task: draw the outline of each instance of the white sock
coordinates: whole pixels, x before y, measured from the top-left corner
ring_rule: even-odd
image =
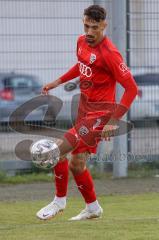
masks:
[[[88,210],[91,212],[98,210],[100,207],[100,206],[97,200],[91,203],[87,204],[86,205]]]
[[[66,205],[66,196],[64,197],[58,197],[55,195],[53,202],[57,203],[57,204],[61,206],[59,207],[65,207]]]

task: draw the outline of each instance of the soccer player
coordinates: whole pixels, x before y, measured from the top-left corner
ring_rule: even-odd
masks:
[[[87,98],[87,102],[80,101],[80,107],[84,106],[85,111],[87,111],[87,119],[96,116],[96,125],[99,126],[101,121],[100,117],[103,116],[103,111],[89,112],[88,108],[86,107],[88,102],[95,103],[102,103],[104,102],[115,103],[115,99],[116,83],[120,83],[124,89],[124,93],[121,97],[120,104],[124,108],[117,108],[109,121],[109,123],[121,118],[126,113],[137,94],[137,86],[121,55],[116,47],[107,36],[105,36],[104,31],[107,25],[106,18],[106,10],[102,7],[98,5],[92,5],[84,10],[83,22],[85,35],[79,36],[77,43],[77,63],[66,73],[56,80],[43,86],[42,93],[47,94],[49,90],[59,86],[61,84],[78,77],[80,78],[81,93],[83,93]],[[86,161],[91,153],[96,153],[98,140],[95,145],[88,144],[79,138],[79,134],[77,137],[79,140],[77,145],[72,152],[72,157],[69,163],[66,157],[61,157],[60,161],[54,168],[56,193],[52,202],[48,205],[37,212],[37,217],[44,220],[52,218],[66,207],[66,200],[68,181],[68,173],[70,168],[78,188],[82,195],[86,204],[86,208],[80,212],[77,216],[71,218],[71,220],[82,220],[101,217],[103,211],[97,199],[93,181],[89,171],[86,167]],[[77,128],[74,127],[67,132],[72,134],[77,135]],[[87,135],[87,128],[81,128],[81,136]],[[89,87],[88,88],[82,87],[82,83],[86,81]],[[79,112],[78,118],[83,118],[81,112]]]

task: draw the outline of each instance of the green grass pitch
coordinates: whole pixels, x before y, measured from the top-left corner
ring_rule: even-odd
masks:
[[[5,202],[0,202],[0,240],[49,240],[53,239],[58,240],[100,240],[106,239],[109,240],[159,240],[159,193],[146,193],[148,194],[132,195],[125,195],[103,196],[99,197],[99,200],[104,210],[103,217],[100,219],[75,222],[68,221],[69,218],[79,213],[82,208],[84,208],[84,204],[81,198],[69,198],[66,210],[55,218],[48,221],[41,221],[35,218],[35,214],[39,209],[48,203],[48,201],[35,201]]]

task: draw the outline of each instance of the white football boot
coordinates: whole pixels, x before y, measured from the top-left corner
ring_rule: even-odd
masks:
[[[90,211],[87,207],[83,210],[76,216],[69,219],[71,221],[77,221],[91,219],[96,218],[100,218],[103,212],[103,210],[100,205],[99,208],[94,211]]]
[[[48,220],[54,217],[59,213],[63,211],[65,208],[65,206],[60,206],[57,202],[53,201],[52,202],[37,212],[36,215],[39,219],[44,220]]]

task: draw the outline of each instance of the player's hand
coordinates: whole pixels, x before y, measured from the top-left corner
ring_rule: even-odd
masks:
[[[113,126],[111,125],[105,125],[105,127],[103,128],[101,136],[102,138],[103,139],[107,141],[110,141],[111,133]]]
[[[101,137],[105,140],[108,141],[110,141],[110,138],[114,136],[114,131],[119,127],[115,124],[114,120],[113,122],[110,122],[105,125],[102,131]]]
[[[43,86],[42,89],[41,94],[46,95],[48,95],[48,91],[52,88],[50,88],[50,84],[47,84]]]
[[[57,87],[57,86],[61,84],[61,79],[60,78],[56,80],[43,86],[42,89],[41,93],[44,95],[48,95],[48,91],[52,89]]]

